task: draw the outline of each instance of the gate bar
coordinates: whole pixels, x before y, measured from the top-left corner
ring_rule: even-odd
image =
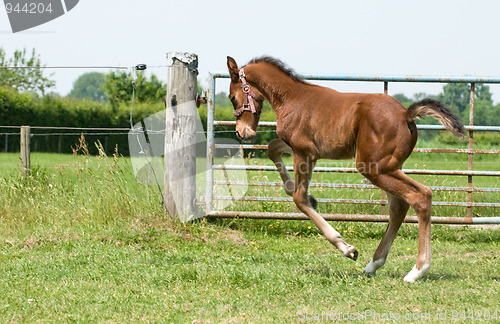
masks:
[[[449,153],[482,154],[500,154],[500,150],[475,149],[469,150],[471,149],[457,149],[435,148],[415,148],[412,152],[436,153]],[[256,149],[267,150],[269,145],[241,144],[215,144],[214,149]]]
[[[214,211],[205,216],[209,218],[218,218],[263,219],[297,220],[309,220],[305,214],[301,213],[269,212],[254,212],[232,211]],[[500,224],[500,217],[463,217],[431,216],[431,222],[434,224],[452,224],[475,225]],[[389,222],[389,215],[376,215],[354,214],[322,214],[323,218],[328,221],[353,221],[376,222]],[[416,216],[406,216],[405,222],[410,223],[418,223],[418,220]]]
[[[380,189],[374,185],[366,184],[356,184],[334,183],[321,183],[311,182],[310,185],[311,188],[318,188],[341,189]],[[245,186],[272,187],[282,187],[284,186],[283,182],[266,182],[256,181],[248,182],[238,181],[234,181],[216,180],[213,185]],[[433,191],[442,191],[465,192],[471,191],[474,192],[500,192],[500,188],[478,187],[458,187],[436,186],[427,186]]]
[[[322,81],[356,81],[379,82],[394,82],[439,83],[477,83],[500,84],[500,77],[488,76],[484,77],[464,76],[450,76],[446,77],[409,75],[405,76],[389,75],[382,76],[378,75],[374,75],[352,74],[354,75],[338,74],[325,75],[323,74],[299,74],[299,76],[307,80]],[[215,78],[229,78],[229,74],[226,72],[216,72],[211,75]]]
[[[464,126],[465,131],[485,131],[500,132],[500,126]],[[416,125],[418,130],[446,130],[445,126],[439,125]],[[236,121],[214,121],[214,126],[236,126]],[[276,127],[278,123],[272,122],[260,121],[258,125],[260,127]]]
[[[416,174],[439,175],[451,175],[474,176],[500,176],[500,171],[480,171],[458,170],[454,170],[410,169],[402,169],[403,172],[407,174]],[[273,166],[249,165],[213,165],[213,170],[231,170],[254,171],[277,171],[277,167]],[[337,167],[315,167],[313,172],[325,172],[348,173],[358,173],[357,168]],[[286,166],[287,171],[293,171],[293,166]]]

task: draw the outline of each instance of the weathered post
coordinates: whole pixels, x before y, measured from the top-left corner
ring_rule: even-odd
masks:
[[[168,213],[174,218],[179,218],[183,221],[188,220],[195,211],[196,183],[196,127],[197,109],[195,100],[197,92],[198,59],[196,54],[181,52],[168,52],[167,56],[168,64],[168,73],[166,103],[165,151],[164,196],[164,200]]]
[[[30,170],[30,126],[22,126],[21,129],[20,141],[21,161],[21,169],[23,173],[28,174],[29,174]]]

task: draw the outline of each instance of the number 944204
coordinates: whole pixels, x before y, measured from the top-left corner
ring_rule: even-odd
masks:
[[[52,13],[53,9],[52,8],[51,3],[46,4],[42,3],[34,3],[36,2],[20,4],[21,3],[13,3],[7,2],[6,4],[5,2],[5,7],[8,14],[13,13],[39,14],[42,13]]]

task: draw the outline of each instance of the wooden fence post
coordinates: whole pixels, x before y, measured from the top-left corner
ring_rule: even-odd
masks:
[[[22,126],[21,129],[20,141],[21,161],[21,169],[23,173],[28,174],[29,174],[30,170],[30,126]]]
[[[168,64],[168,73],[166,103],[165,146],[164,163],[165,167],[164,180],[164,200],[167,210],[171,217],[180,219],[186,222],[195,211],[196,187],[196,126],[197,110],[195,102],[197,91],[198,58],[196,54],[181,52],[168,52],[167,56]]]

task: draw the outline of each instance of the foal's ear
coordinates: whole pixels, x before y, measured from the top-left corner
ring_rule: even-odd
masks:
[[[232,57],[228,56],[227,57],[227,65],[228,69],[231,79],[232,82],[238,82],[239,78],[239,72],[238,67],[236,62]]]

